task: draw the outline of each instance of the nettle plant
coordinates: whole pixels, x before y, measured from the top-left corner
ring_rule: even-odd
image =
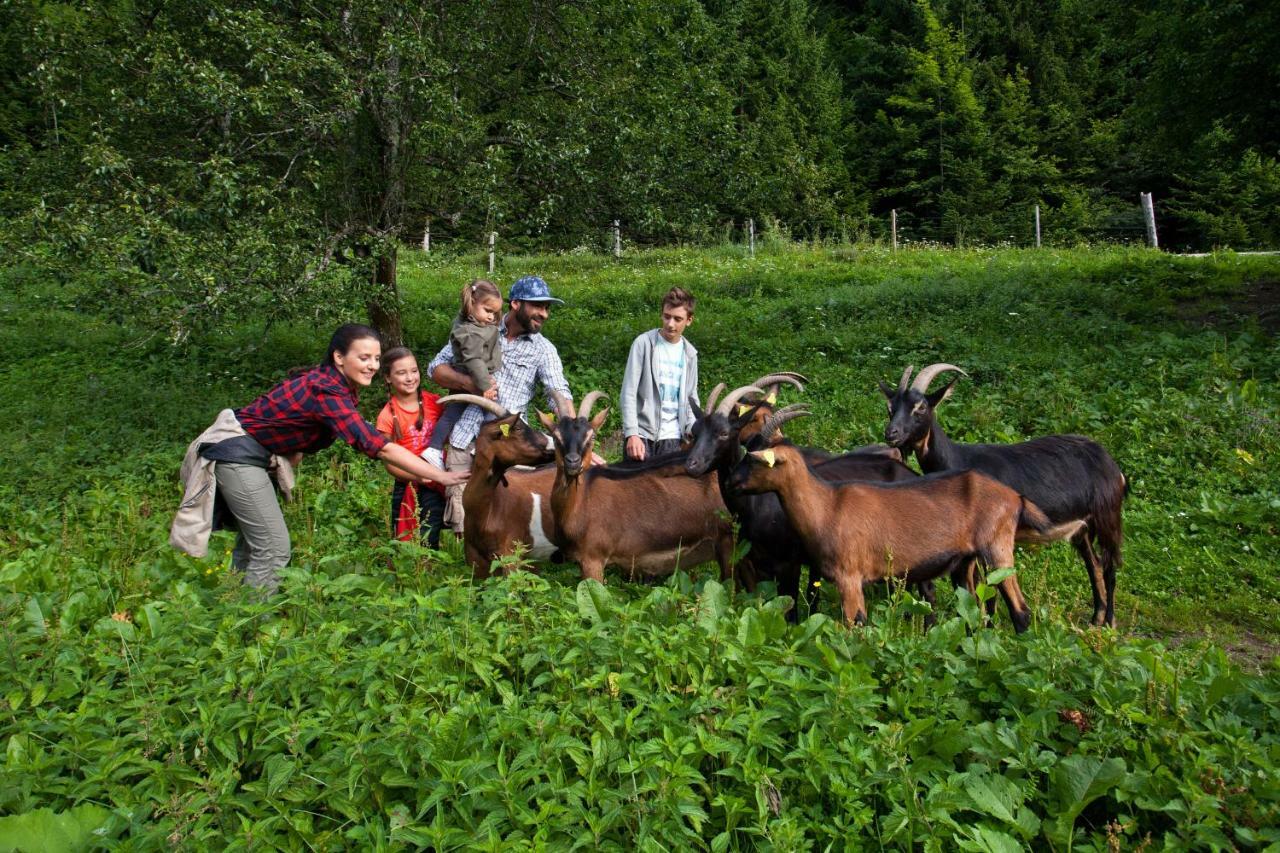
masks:
[[[734,599],[731,588],[681,572],[661,586],[574,584],[568,571],[515,574],[477,585],[458,553],[432,553],[429,573],[386,570],[379,544],[286,571],[285,594],[275,605],[254,604],[224,575],[205,576],[195,560],[155,566],[123,596],[87,562],[53,567],[40,551],[4,567],[7,672],[0,732],[9,746],[0,782],[0,831],[18,834],[48,822],[143,846],[229,844],[242,847],[467,846],[484,837],[501,844],[731,848],[844,844],[853,838],[888,847],[1104,849],[1116,845],[1259,847],[1275,842],[1280,815],[1280,678],[1245,676],[1214,649],[1182,655],[1045,620],[1021,639],[984,626],[988,585],[959,595],[959,614],[922,633],[920,606],[896,586],[865,629],[849,630],[823,614],[789,625],[789,597]],[[103,547],[107,534],[85,530],[83,545]]]

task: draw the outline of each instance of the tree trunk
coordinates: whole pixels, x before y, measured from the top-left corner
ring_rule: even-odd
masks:
[[[403,344],[403,330],[396,272],[397,265],[395,246],[387,246],[377,259],[374,273],[373,294],[367,305],[370,323],[382,335],[384,347],[389,348]]]

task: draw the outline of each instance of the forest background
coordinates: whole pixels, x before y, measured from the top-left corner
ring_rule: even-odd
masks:
[[[902,239],[955,245],[1031,243],[1035,204],[1049,244],[1142,239],[1138,193],[1154,193],[1164,247],[1275,248],[1280,239],[1280,5],[1264,2],[1028,0],[889,0],[841,4],[809,0],[675,0],[391,2],[50,2],[0,1],[0,239],[8,258],[90,286],[100,306],[178,340],[242,316],[318,318],[356,296],[391,339],[401,335],[395,252],[430,225],[437,245],[477,246],[496,230],[504,248],[523,250],[603,249],[611,222],[620,221],[629,246],[738,240],[748,218],[763,233],[802,239],[884,240],[889,210],[896,210]]]

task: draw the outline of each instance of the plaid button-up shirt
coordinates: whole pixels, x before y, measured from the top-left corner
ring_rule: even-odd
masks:
[[[523,334],[511,341],[504,333],[499,335],[499,342],[502,349],[502,366],[494,375],[498,385],[498,402],[510,412],[518,412],[527,421],[527,410],[538,384],[544,388],[549,409],[554,411],[553,390],[572,399],[563,371],[561,360],[554,345],[540,334]],[[458,450],[466,450],[474,441],[483,422],[491,418],[486,411],[471,404],[457,421],[448,442]],[[427,372],[430,376],[439,365],[453,362],[452,345],[447,343],[429,364]],[[506,319],[504,315],[502,325],[505,330]]]
[[[283,456],[296,452],[313,453],[330,446],[337,436],[371,458],[375,458],[388,441],[357,412],[357,395],[334,366],[322,365],[280,383],[248,405],[234,412],[245,431],[269,451]]]

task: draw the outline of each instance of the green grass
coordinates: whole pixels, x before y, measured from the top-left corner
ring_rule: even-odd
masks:
[[[1280,477],[1276,331],[1252,318],[1249,307],[1278,286],[1280,261],[1253,257],[1177,258],[1140,250],[886,252],[775,247],[753,259],[731,248],[653,251],[618,261],[588,254],[505,259],[496,277],[505,288],[519,273],[538,272],[568,301],[547,323],[576,394],[595,388],[616,395],[631,338],[654,325],[661,293],[679,283],[700,297],[690,336],[701,352],[703,390],[783,368],[807,373],[814,417],[790,425],[795,440],[836,449],[878,440],[886,417],[876,380],[896,380],[905,365],[949,360],[969,370],[940,416],[956,440],[1010,441],[1053,432],[1084,432],[1107,446],[1131,480],[1116,633],[1083,629],[1088,594],[1079,561],[1065,544],[1019,554],[1019,577],[1037,615],[1032,633],[1014,639],[1006,623],[973,632],[973,602],[944,593],[941,627],[925,635],[900,591],[873,595],[870,629],[850,633],[822,616],[788,628],[768,590],[753,598],[720,590],[704,569],[652,588],[611,580],[607,601],[578,586],[572,567],[475,585],[453,544],[435,557],[385,539],[388,476],[344,447],[304,463],[299,500],[286,508],[296,554],[284,597],[267,623],[224,564],[230,540],[220,533],[208,561],[189,560],[165,544],[181,450],[224,406],[244,404],[295,365],[317,360],[332,328],[306,322],[266,329],[252,321],[174,346],[81,308],[84,292],[24,268],[0,272],[0,413],[12,427],[0,448],[0,743],[0,849],[34,820],[86,821],[142,849],[168,844],[303,847],[520,845],[785,847],[862,839],[867,846],[1080,847],[1155,845],[1263,847],[1280,818],[1280,668],[1269,662],[1280,642]],[[423,364],[446,338],[460,284],[481,271],[481,259],[406,254],[401,263],[407,333]],[[839,612],[832,591],[823,587],[822,614]],[[382,398],[376,387],[364,396],[371,415]]]

